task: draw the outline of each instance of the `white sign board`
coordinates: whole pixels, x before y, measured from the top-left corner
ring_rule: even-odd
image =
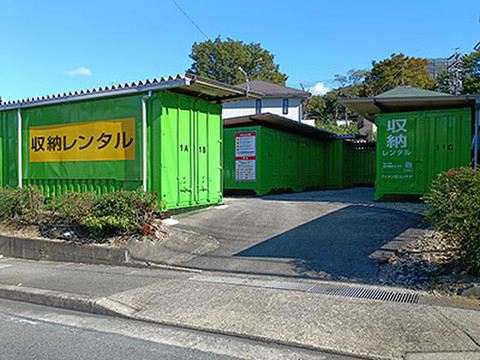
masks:
[[[235,181],[256,181],[256,132],[242,132],[235,134]]]

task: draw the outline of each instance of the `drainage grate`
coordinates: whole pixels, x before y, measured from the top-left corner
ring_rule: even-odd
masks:
[[[406,293],[363,287],[353,287],[342,285],[310,284],[297,282],[279,281],[274,280],[266,281],[257,279],[220,277],[213,277],[193,276],[190,280],[214,283],[259,287],[277,289],[302,291],[307,293],[336,296],[367,299],[385,301],[407,303],[418,303],[419,295],[414,293]]]
[[[418,303],[418,294],[394,292],[377,289],[340,286],[320,285],[315,285],[306,292],[318,294],[340,296],[358,298],[378,300],[395,302],[410,303]]]

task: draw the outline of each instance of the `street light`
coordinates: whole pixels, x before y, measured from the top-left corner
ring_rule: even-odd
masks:
[[[247,72],[243,70],[244,69],[240,66],[237,68],[244,74],[246,82],[246,95],[247,99],[249,95],[249,84]]]

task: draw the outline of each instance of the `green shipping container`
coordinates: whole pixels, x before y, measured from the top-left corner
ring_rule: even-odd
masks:
[[[222,131],[221,104],[218,98],[207,101],[199,98],[203,91],[209,96],[216,91],[221,91],[222,100],[231,95],[239,96],[239,90],[209,81],[201,84],[196,78],[197,92],[191,91],[195,96],[159,89],[148,92],[137,85],[135,94],[111,94],[107,91],[107,96],[84,95],[83,99],[70,101],[61,96],[58,102],[49,100],[3,103],[0,107],[0,186],[34,185],[45,191],[47,195],[58,194],[66,190],[106,192],[121,189],[132,189],[144,188],[151,193],[156,192],[166,207],[172,209],[221,203],[223,194],[222,181]],[[22,165],[20,170],[17,165],[20,158]],[[21,141],[21,153],[19,154],[19,137]],[[142,127],[144,117],[146,121],[146,128]],[[142,134],[146,129],[146,143]],[[21,138],[17,135],[21,128]],[[142,156],[146,149],[147,157]]]
[[[354,144],[348,144],[331,133],[307,126],[269,114],[264,114],[248,118],[224,119],[224,187],[226,191],[237,192],[249,192],[261,195],[273,192],[292,191],[297,192],[312,189],[338,189],[353,185],[353,166],[345,163],[345,152]],[[249,126],[231,126],[240,123],[247,124],[253,122],[261,125]]]
[[[381,114],[377,115],[377,170],[375,200],[387,194],[398,195],[421,195],[427,192],[432,181],[438,173],[461,166],[469,166],[471,158],[471,131],[472,117],[470,108],[460,108],[462,109],[439,110]]]

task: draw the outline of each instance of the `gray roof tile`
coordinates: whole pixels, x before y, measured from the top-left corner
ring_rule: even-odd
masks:
[[[265,94],[265,97],[274,97],[287,96],[291,97],[293,96],[305,98],[309,97],[310,93],[301,90],[288,87],[260,80],[249,81],[249,87],[250,91],[254,91]],[[236,86],[244,90],[246,89],[246,83],[244,83]]]

